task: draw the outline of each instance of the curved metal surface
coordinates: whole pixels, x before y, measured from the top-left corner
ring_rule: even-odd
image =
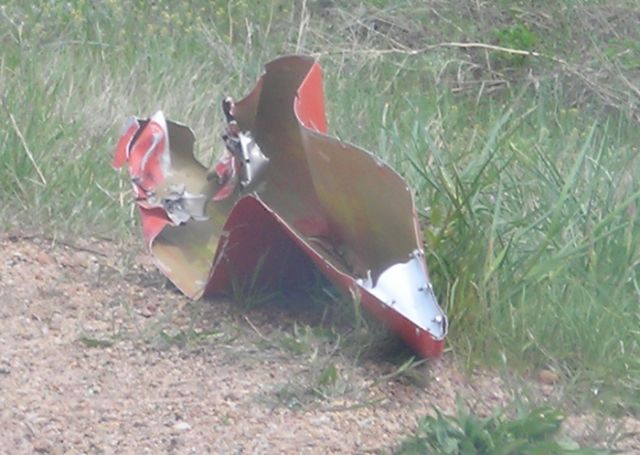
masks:
[[[114,166],[128,165],[142,221],[143,235],[159,267],[184,293],[193,298],[229,290],[233,280],[249,279],[259,264],[262,280],[273,286],[287,286],[287,280],[294,280],[311,260],[339,289],[359,295],[364,306],[396,332],[422,356],[433,357],[442,354],[447,328],[446,318],[436,301],[424,261],[421,236],[412,195],[405,181],[387,165],[370,153],[327,135],[321,68],[312,58],[289,55],[269,63],[253,91],[232,107],[233,132],[245,145],[255,141],[256,149],[241,156],[264,156],[261,170],[248,186],[207,178],[207,169],[195,160],[192,152],[194,137],[188,128],[166,120],[160,111],[147,120],[129,119],[116,150]],[[240,169],[244,164],[228,158],[219,162],[218,176]]]

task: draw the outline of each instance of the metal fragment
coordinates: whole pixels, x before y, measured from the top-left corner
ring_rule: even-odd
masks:
[[[421,249],[423,245],[413,197],[404,180],[383,161],[368,152],[327,135],[320,65],[308,56],[288,56],[269,63],[252,93],[236,103],[228,97],[222,103],[227,124],[223,136],[224,153],[210,170],[193,158],[194,135],[188,128],[165,119],[160,111],[148,119],[129,119],[117,147],[113,166],[119,167],[127,163],[142,222],[143,235],[158,266],[181,291],[193,298],[229,291],[233,282],[254,279],[257,268],[262,285],[284,287],[303,282],[312,265],[318,268],[339,289],[357,296],[362,305],[397,333],[420,354],[429,358],[442,354],[448,323],[436,300]]]

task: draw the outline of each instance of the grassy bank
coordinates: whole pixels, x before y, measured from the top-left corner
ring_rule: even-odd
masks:
[[[138,233],[131,213],[128,183],[110,169],[111,154],[124,117],[164,109],[168,117],[189,124],[197,134],[197,153],[208,165],[219,150],[220,98],[226,94],[242,96],[253,84],[265,62],[280,54],[298,52],[316,55],[324,68],[330,132],[371,150],[397,166],[417,191],[432,278],[452,323],[450,342],[455,352],[471,364],[487,362],[530,373],[542,368],[554,370],[566,380],[570,397],[612,410],[640,410],[640,289],[639,146],[640,59],[639,10],[634,1],[598,2],[503,2],[481,6],[474,2],[307,1],[292,9],[287,2],[140,2],[78,1],[4,4],[0,12],[0,92],[4,122],[0,122],[0,211],[3,229],[36,229],[63,235],[90,233],[121,239]]]

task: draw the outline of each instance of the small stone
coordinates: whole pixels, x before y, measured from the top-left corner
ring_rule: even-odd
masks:
[[[51,449],[51,445],[47,440],[40,438],[36,438],[32,443],[34,452],[43,453],[49,453]]]
[[[179,422],[177,422],[173,427],[174,430],[181,431],[186,431],[191,429],[191,427],[187,422],[181,421]]]
[[[152,304],[147,304],[140,309],[139,312],[140,315],[146,318],[148,318],[152,316],[156,313],[157,307],[156,305]]]
[[[35,258],[38,263],[42,265],[51,265],[55,264],[55,262],[51,256],[48,253],[44,252],[40,252],[38,253],[37,253]]]

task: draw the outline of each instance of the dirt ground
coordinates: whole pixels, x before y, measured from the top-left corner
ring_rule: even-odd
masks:
[[[342,453],[347,454],[392,453],[403,438],[414,430],[418,419],[436,407],[453,413],[457,394],[482,413],[509,402],[524,389],[499,375],[484,372],[462,375],[451,354],[412,370],[412,376],[397,374],[399,365],[387,359],[358,359],[340,354],[329,357],[335,370],[330,387],[314,388],[318,383],[318,346],[295,331],[290,317],[273,317],[268,306],[244,312],[226,301],[191,302],[169,287],[139,247],[132,252],[96,240],[66,244],[49,239],[0,235],[0,453],[32,453],[69,454],[151,453],[292,454]],[[577,441],[603,444],[613,432],[627,436],[616,438],[614,446],[624,453],[640,453],[640,423],[636,420],[577,415],[568,417],[564,431]],[[533,382],[524,387],[535,396],[553,398],[558,386]]]

